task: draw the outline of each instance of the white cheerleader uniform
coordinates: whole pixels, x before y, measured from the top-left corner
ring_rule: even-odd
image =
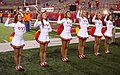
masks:
[[[61,16],[59,16],[58,19],[57,23],[59,24],[63,24],[64,28],[64,29],[60,35],[60,37],[67,39],[71,39],[72,38],[71,33],[72,21],[72,20],[68,18],[64,18],[61,20],[60,21]]]
[[[24,44],[23,34],[26,32],[26,28],[25,25],[20,22],[8,24],[9,20],[9,18],[8,18],[5,23],[5,26],[9,27],[13,27],[15,32],[15,34],[12,40],[11,44],[14,46],[23,46]]]
[[[105,36],[112,37],[112,29],[114,28],[113,23],[113,22],[109,20],[107,22],[107,15],[104,20],[104,22],[106,22],[107,29],[105,33],[104,34]]]
[[[52,31],[52,29],[49,22],[43,19],[44,26],[43,26],[41,21],[37,21],[39,20],[37,19],[34,25],[34,27],[38,27],[39,26],[41,32],[38,38],[39,41],[45,42],[50,41],[48,33]]]
[[[80,12],[79,10],[76,17],[77,18],[79,19],[80,28],[82,28],[78,31],[77,36],[84,38],[88,38],[88,33],[87,29],[89,26],[88,19],[85,17],[83,17],[83,18],[79,16]]]
[[[101,20],[97,20],[95,19],[96,17],[95,15],[92,20],[92,22],[94,22],[96,27],[94,35],[97,36],[103,36],[102,31],[102,27],[103,25]]]

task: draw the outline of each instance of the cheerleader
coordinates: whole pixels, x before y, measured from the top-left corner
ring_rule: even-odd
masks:
[[[63,24],[64,28],[61,34],[60,33],[61,42],[62,40],[61,54],[63,62],[67,62],[71,61],[67,58],[68,48],[70,41],[72,38],[71,34],[71,30],[72,24],[71,15],[70,11],[67,11],[65,14],[65,19],[64,17],[61,21],[60,18],[61,20],[61,16],[59,15],[57,23],[59,24]]]
[[[41,21],[38,20],[40,16],[40,15],[38,15],[38,19],[36,21],[34,25],[34,27],[38,27],[39,25],[40,31],[41,32],[38,38],[38,42],[40,45],[40,62],[41,60],[40,65],[44,67],[49,65],[48,64],[46,61],[46,50],[48,46],[49,41],[50,43],[49,34],[48,33],[52,31],[50,24],[48,21],[47,15],[46,12],[42,12],[41,14],[41,19],[40,17]]]
[[[79,40],[78,48],[79,54],[79,58],[84,59],[86,58],[84,52],[84,45],[88,37],[88,34],[87,29],[89,26],[88,19],[86,17],[86,12],[85,10],[81,11],[81,14],[79,10],[76,17],[78,18],[80,26],[81,29],[78,31],[77,36]],[[79,9],[80,9],[80,8],[79,7]]]
[[[105,17],[104,22],[106,22],[106,25],[107,29],[105,33],[104,32],[105,41],[105,45],[104,43],[105,47],[105,53],[107,54],[111,54],[111,52],[109,50],[109,43],[111,39],[112,35],[112,29],[114,28],[112,20],[113,20],[112,15],[109,15]]]
[[[16,14],[14,18],[14,23],[8,24],[8,23],[10,19],[10,16],[12,15],[9,14],[7,19],[5,23],[5,26],[9,27],[13,27],[14,29],[15,34],[12,40],[11,45],[13,47],[14,51],[14,59],[16,67],[17,72],[18,71],[21,71],[25,69],[21,66],[20,61],[21,63],[21,57],[24,45],[24,42],[23,35],[26,31],[25,25],[21,23],[22,17],[20,14]]]
[[[103,37],[102,33],[102,29],[103,23],[102,25],[101,17],[102,17],[100,13],[99,12],[96,16],[96,13],[92,20],[92,22],[94,22],[96,27],[94,35],[95,39],[94,50],[96,56],[101,56],[101,53],[100,55],[99,50],[101,39],[102,35]]]

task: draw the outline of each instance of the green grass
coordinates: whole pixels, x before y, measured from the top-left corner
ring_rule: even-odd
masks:
[[[2,23],[0,23],[0,42],[3,42],[5,40],[9,40],[9,38],[8,38],[10,34],[13,30],[12,28],[6,28],[5,25],[4,27]]]
[[[13,59],[13,52],[10,52],[0,53],[0,75],[34,75],[119,75],[120,73],[119,68],[120,70],[120,39],[116,39],[117,43],[118,44],[110,45],[110,49],[112,52],[111,56],[104,53],[104,49],[103,44],[104,42],[102,41],[100,49],[100,53],[103,55],[101,57],[97,57],[92,53],[94,52],[93,49],[94,42],[90,42],[86,43],[85,51],[87,58],[88,59],[83,60],[78,58],[77,44],[71,44],[69,47],[69,51],[68,56],[71,61],[72,62],[66,63],[65,63],[61,61],[61,57],[60,52],[61,46],[51,47],[50,46],[47,50],[47,62],[49,63],[49,67],[44,68],[39,66],[39,48],[33,49],[24,50],[23,53],[21,64],[27,69],[23,72],[19,72],[15,71],[15,67]]]

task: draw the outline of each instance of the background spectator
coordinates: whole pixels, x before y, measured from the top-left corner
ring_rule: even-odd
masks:
[[[3,23],[3,13],[4,12],[0,11],[0,22]]]
[[[24,20],[26,27],[26,31],[28,31],[29,33],[30,29],[30,24],[31,16],[29,8],[26,8],[26,13],[24,15]]]
[[[88,8],[91,9],[91,2],[92,1],[88,0]]]
[[[99,9],[99,1],[97,0],[95,0],[96,5],[96,9]]]

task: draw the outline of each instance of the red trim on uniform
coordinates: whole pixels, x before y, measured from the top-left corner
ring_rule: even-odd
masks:
[[[93,37],[103,38],[102,37],[102,36],[93,35]]]
[[[16,46],[11,43],[10,42],[11,48],[12,46],[15,50],[16,49],[22,48],[26,45],[24,44],[20,46]]]
[[[73,39],[71,38],[67,39],[60,36],[59,36],[62,40],[69,41]]]
[[[104,35],[105,38],[107,38],[111,39],[111,37],[107,36]]]
[[[39,41],[37,42],[44,45],[50,43],[50,41],[45,41],[45,42],[37,40]]]
[[[84,37],[76,36],[80,39],[83,39],[84,40],[88,38],[89,37]]]

